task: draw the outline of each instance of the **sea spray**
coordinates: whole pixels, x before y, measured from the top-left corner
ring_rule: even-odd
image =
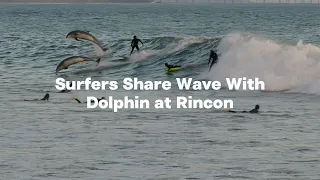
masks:
[[[150,50],[143,50],[139,52],[135,52],[129,57],[131,58],[129,58],[131,62],[136,62],[145,60],[150,57],[156,54],[156,51]]]
[[[94,46],[95,51],[94,52],[96,56],[101,57],[106,56],[108,53],[107,54],[108,50],[107,51],[103,51],[103,49],[101,49],[101,47],[93,43],[92,43]]]
[[[312,87],[310,93],[320,93],[320,86],[315,87],[314,83],[319,82],[320,76],[320,48],[311,44],[304,45],[300,40],[296,45],[285,45],[269,40],[250,35],[247,36],[239,34],[230,34],[221,40],[221,42],[217,48],[218,50],[218,54],[221,54],[219,61],[208,74],[208,79],[221,81],[224,87],[228,85],[223,81],[227,78],[237,78],[241,77],[254,78],[258,78],[265,82],[266,90],[279,91],[291,89],[303,89],[306,94],[308,87]]]

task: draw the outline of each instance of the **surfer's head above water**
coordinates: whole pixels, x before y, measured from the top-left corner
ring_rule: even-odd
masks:
[[[137,39],[137,37],[135,36],[132,38]]]

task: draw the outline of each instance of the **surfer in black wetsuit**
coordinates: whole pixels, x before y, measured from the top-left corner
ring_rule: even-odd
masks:
[[[210,60],[211,62],[210,68],[209,71],[210,71],[214,63],[215,64],[216,64],[218,59],[218,55],[212,50],[210,52],[209,62],[207,63],[210,64]],[[211,58],[213,60],[211,61]]]
[[[258,111],[260,107],[259,105],[256,105],[254,109],[250,110],[249,112],[247,111],[243,111],[240,113],[256,113],[260,112]],[[236,111],[228,110],[224,110],[224,112],[238,113]]]
[[[135,47],[139,53],[139,46],[138,45],[140,41],[143,45],[143,42],[135,36],[134,36],[132,41],[131,44],[132,50],[130,54],[131,55],[134,50]]]
[[[71,90],[63,89],[65,90],[62,90],[58,93],[66,93],[71,92]],[[69,86],[70,87],[72,87],[72,81]]]
[[[168,69],[169,71],[171,68],[175,68],[180,67],[182,66],[176,65],[170,65],[167,63],[165,63],[165,65]]]
[[[47,92],[46,95],[41,99],[25,100],[22,101],[43,101],[47,100],[48,101],[50,96],[49,95]]]
[[[79,103],[82,103],[80,100],[74,97],[73,100],[75,100]],[[101,97],[100,100],[98,97],[98,102],[103,99],[105,99],[105,97]],[[91,104],[92,103],[95,101],[91,100]],[[85,103],[87,103],[86,101]]]

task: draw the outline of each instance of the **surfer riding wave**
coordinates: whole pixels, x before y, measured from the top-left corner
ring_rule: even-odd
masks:
[[[140,41],[141,42],[143,46],[143,42],[135,36],[134,35],[132,42],[131,40],[131,45],[132,49],[130,55],[131,55],[135,48],[136,48],[139,53],[140,50],[138,45]]]

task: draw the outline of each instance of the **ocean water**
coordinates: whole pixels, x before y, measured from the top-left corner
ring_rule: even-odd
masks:
[[[268,179],[313,180],[320,179],[320,125],[319,121],[320,69],[320,37],[319,4],[306,5],[198,4],[81,4],[0,4],[0,80],[1,84],[0,95],[0,180],[70,179],[147,180],[165,180]],[[168,97],[174,101],[177,96],[191,96],[196,99],[233,99],[235,111],[249,110],[259,103],[261,111],[257,114],[223,113],[222,109],[163,109],[122,109],[116,113],[111,109],[87,109],[85,104],[78,104],[72,97],[85,101],[87,96],[122,98],[126,96],[152,100]],[[97,81],[122,81],[126,76],[144,81],[171,81],[173,89],[167,91],[127,91],[120,88],[115,91],[110,90],[90,91],[83,90],[60,94],[55,87],[55,81],[59,76],[69,80],[85,80],[88,76]],[[88,31],[100,40],[109,49],[98,66],[92,62],[75,64],[55,75],[56,66],[64,59],[71,56],[96,56],[101,53],[89,42],[65,39],[69,32],[76,29]],[[226,77],[258,78],[266,83],[266,91],[228,91],[225,82]],[[205,81],[216,80],[221,82],[224,88],[218,91],[212,90],[177,90],[176,78],[191,78]],[[129,56],[131,39],[134,34],[144,42],[140,52]],[[217,63],[209,73],[207,64],[211,48],[217,51],[220,56]],[[164,73],[164,62],[189,66],[179,72]],[[50,101],[23,101],[20,99],[31,99],[42,98],[47,91],[50,95]]]

